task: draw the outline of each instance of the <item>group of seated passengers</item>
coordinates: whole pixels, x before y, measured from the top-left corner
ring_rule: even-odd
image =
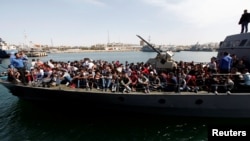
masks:
[[[100,89],[100,87],[103,91],[107,91],[110,90],[114,92],[119,91],[125,92],[130,93],[128,92],[142,91],[146,93],[151,93],[149,92],[153,90],[174,91],[177,87],[177,80],[173,73],[168,73],[170,74],[165,76],[167,77],[162,77],[158,75],[152,71],[148,75],[143,73],[140,71],[133,71],[129,73],[124,71],[120,72],[115,70],[107,69],[109,70],[96,71],[92,70],[82,69],[80,72],[75,75],[71,77],[71,79],[66,78],[62,83],[66,83],[69,87],[76,88],[83,88],[90,89],[90,90],[95,87],[95,88]],[[164,80],[164,83],[162,83],[162,80]]]
[[[105,91],[109,90],[114,91],[130,92],[133,91],[144,91],[146,94],[153,90],[169,91],[184,90],[191,90],[196,91],[199,89],[203,89],[209,91],[216,91],[219,85],[228,84],[225,89],[230,90],[234,87],[242,83],[249,74],[247,69],[244,69],[243,74],[237,71],[237,68],[231,68],[231,76],[226,76],[214,75],[218,70],[213,70],[209,67],[203,67],[202,64],[198,64],[194,65],[193,63],[187,64],[179,62],[178,71],[174,70],[173,72],[156,72],[152,66],[148,64],[140,63],[135,64],[131,63],[124,66],[118,62],[106,63],[108,62],[95,62],[90,65],[90,63],[82,62],[58,62],[50,61],[46,63],[41,62],[41,60],[37,60],[29,71],[26,71],[25,77],[27,82],[31,83],[32,82],[42,80],[52,86],[61,84],[65,84],[72,88],[85,88],[89,89],[96,88]],[[19,80],[20,74],[15,68],[8,68],[8,81]],[[179,81],[176,76],[180,74]]]
[[[96,88],[99,89],[103,89],[103,91],[111,90],[112,91],[120,91],[121,87],[123,92],[128,92],[141,90],[148,94],[152,90],[157,90],[170,91],[174,90],[177,85],[177,80],[174,74],[170,73],[168,78],[168,74],[163,75],[158,75],[156,71],[151,68],[147,67],[147,65],[143,63],[135,65],[136,64],[125,67],[118,65],[120,67],[113,67],[108,64],[104,64],[94,68],[90,69],[87,67],[79,67],[75,70],[70,70],[66,67],[62,67],[66,65],[61,62],[60,67],[51,68],[48,63],[44,63],[41,65],[32,66],[31,69],[26,71],[25,76],[26,81],[29,85],[34,82],[40,81],[41,83],[45,82],[52,86],[61,84],[65,84],[72,88],[79,88],[84,87],[88,89]],[[17,80],[18,81],[20,76],[19,72],[14,68],[8,68],[8,80],[13,82]],[[172,83],[171,77],[173,77],[173,81]],[[54,61],[49,63],[55,63]]]

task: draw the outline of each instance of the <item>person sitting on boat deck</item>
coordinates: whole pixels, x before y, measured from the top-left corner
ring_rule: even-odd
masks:
[[[205,84],[204,80],[205,72],[206,74],[204,67],[206,66],[202,63],[197,64],[194,66],[197,66],[198,70],[196,76],[196,88],[195,86],[194,90],[196,93],[202,86],[203,88],[204,82]]]
[[[165,87],[165,91],[169,92],[174,91],[178,90],[177,89],[177,85],[178,85],[177,79],[173,72],[169,72],[168,74],[168,78],[169,78],[167,82],[167,86]]]
[[[167,72],[160,72],[159,78],[160,78],[162,88],[163,88],[164,91],[165,89],[165,88],[167,85],[168,77]]]
[[[211,61],[207,64],[208,70],[208,72],[212,73],[216,73],[217,71],[217,66],[216,59],[217,58],[213,57],[209,60]]]
[[[219,92],[226,92],[228,94],[232,93],[230,91],[234,88],[235,84],[234,80],[233,80],[231,75],[224,75],[226,76],[216,73],[218,74],[212,74],[211,77],[211,89],[209,90],[214,91],[214,92],[217,96],[219,90]],[[234,70],[234,68],[231,69]]]
[[[69,73],[65,70],[63,70],[62,73],[61,80],[62,78],[61,84],[66,84],[68,86],[71,82],[72,79]]]
[[[35,64],[36,64],[36,60],[34,59],[31,60],[30,69],[36,67]]]
[[[242,73],[241,75],[241,71],[240,73],[237,68],[232,68],[231,71],[231,75],[230,76],[232,80],[234,83],[234,89],[238,89],[240,84],[240,83],[244,82],[244,79]]]
[[[24,85],[28,85],[27,84],[25,77],[25,72],[26,70],[24,65],[24,61],[25,61],[23,57],[22,59],[19,53],[15,53],[15,57],[17,58],[13,58],[11,63],[13,63],[11,65],[15,67],[18,71],[20,73],[21,81]]]
[[[220,59],[219,68],[220,73],[229,73],[231,69],[232,63],[232,59],[229,54],[228,52],[224,52],[224,56]]]
[[[131,80],[129,76],[128,77],[128,73],[124,72],[122,72],[121,82],[121,86],[123,86],[124,87],[123,92],[124,93],[125,92],[129,93],[131,90],[130,86],[131,82]]]
[[[210,91],[217,95],[218,93],[218,86],[219,86],[221,82],[220,79],[221,81],[221,77],[222,76],[218,75],[213,74],[212,76],[211,74],[211,78],[210,76],[208,80],[207,78],[208,82],[207,80],[207,85],[211,87],[208,88],[208,92],[210,92]]]
[[[192,65],[191,68],[186,76],[185,80],[186,79],[187,88],[190,92],[191,91],[197,92],[199,89],[197,83],[197,78],[200,74],[200,73],[198,65]]]
[[[118,71],[114,71],[113,73],[112,71],[112,77],[111,84],[112,82],[111,91],[114,92],[119,91],[120,85],[120,77],[118,73],[120,73]]]
[[[35,66],[39,66],[43,65],[44,62],[39,59],[37,59],[36,62]]]
[[[155,73],[152,71],[151,72],[150,70],[149,75],[147,75],[149,80],[150,86],[154,78],[153,74]]]
[[[235,67],[239,70],[238,71],[242,73],[244,70],[245,68],[246,70],[246,65],[244,64],[242,59],[240,59],[236,65]]]
[[[188,90],[186,79],[186,75],[184,71],[185,70],[181,70],[180,79],[179,77],[180,83],[179,81],[180,87],[179,85],[179,90],[182,91]]]
[[[72,62],[71,62],[69,70],[70,73],[74,73],[74,74],[79,70],[80,66],[77,66],[76,63]]]
[[[92,90],[94,85],[94,80],[95,72],[93,68],[92,69],[88,69],[88,74],[89,72],[88,79],[88,85],[90,90]]]
[[[225,83],[225,87],[224,88],[226,89],[226,93],[228,94],[232,94],[231,93],[230,91],[234,88],[234,81],[229,77],[231,76],[227,76],[227,79]]]
[[[130,76],[132,72],[132,71],[129,65],[127,64],[126,64],[124,69],[122,70],[126,73],[127,73],[128,76]]]
[[[102,78],[100,71],[98,70],[96,70],[94,78],[94,84],[98,90],[99,88],[100,90],[101,80],[101,76]]]
[[[47,62],[48,66],[53,69],[55,67],[53,63],[52,64],[53,60],[51,59],[48,61]]]
[[[9,65],[9,66],[7,70],[7,77],[8,75],[7,80],[10,82],[17,83],[22,81],[19,80],[20,74],[17,70],[17,69],[14,68]]]
[[[138,84],[139,86],[137,87],[142,87],[143,88],[145,93],[150,93],[149,86],[149,80],[148,79],[143,73],[139,72],[138,71],[139,75],[138,80]]]
[[[245,82],[240,84],[242,85],[247,86],[250,86],[250,74],[248,70],[249,69],[244,69],[243,73],[242,73],[244,81]]]
[[[30,86],[32,79],[31,72],[28,70],[25,71],[25,77],[26,81]]]
[[[44,63],[44,65],[42,67],[44,71],[44,77],[46,78],[50,78],[50,77],[52,73],[52,68],[46,63]]]
[[[56,82],[59,81],[56,79],[59,79],[57,70],[54,68],[52,68],[51,80],[49,85],[52,86],[56,86],[60,84]]]
[[[37,74],[38,72],[36,67],[32,68],[31,67],[30,71],[32,79],[32,83],[34,83],[37,79]]]
[[[247,33],[248,31],[248,24],[250,21],[250,15],[247,11],[246,9],[245,9],[242,15],[241,16],[241,17],[238,24],[241,24],[241,33]]]
[[[40,86],[42,85],[44,77],[44,70],[42,66],[38,66],[40,67],[35,67],[31,72],[32,81],[36,83],[33,83],[33,85]]]
[[[73,77],[71,82],[74,83],[76,83],[76,87],[79,88],[84,88],[89,89],[89,81],[88,83],[89,71],[88,73],[87,68],[82,68],[78,74],[77,75]]]
[[[42,66],[38,66],[40,67],[37,67],[37,78],[36,76],[37,80],[42,80],[44,77],[44,70]]]
[[[131,84],[132,92],[135,92],[136,90],[137,85],[138,81],[138,76],[136,72],[136,70],[133,70],[131,73],[130,77],[131,81]]]
[[[102,85],[103,91],[107,91],[110,87],[112,78],[112,74],[110,69],[104,65],[104,70],[103,68],[101,73],[102,75]]]
[[[88,65],[88,69],[92,69],[94,66],[93,60],[91,59],[90,58]]]
[[[232,58],[232,66],[230,67],[236,67],[236,66],[238,63],[239,59],[236,54],[232,54],[230,55]]]
[[[149,88],[150,86],[150,90],[160,90],[161,92],[162,87],[160,79],[158,75],[152,71],[151,71],[149,76],[150,80],[149,78],[150,83]]]
[[[84,61],[82,65],[84,67],[88,67],[89,65],[89,59],[88,58],[84,58]]]
[[[149,74],[150,72],[147,64],[143,65],[141,69],[141,73],[142,73],[147,76],[149,76]]]

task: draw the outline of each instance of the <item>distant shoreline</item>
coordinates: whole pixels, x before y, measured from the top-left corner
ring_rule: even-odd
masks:
[[[74,49],[68,49],[66,50],[61,51],[63,50],[51,50],[50,53],[76,53],[91,52],[137,52],[141,50],[88,50]]]
[[[75,49],[59,50],[55,49],[57,50],[53,49],[55,50],[50,50],[49,53],[77,53],[92,52],[140,52],[140,50],[139,49],[135,49],[119,50],[89,50]],[[187,51],[196,52],[218,52],[214,50],[212,51],[204,50],[206,51],[200,50],[199,51],[193,50],[183,50],[179,51],[172,51],[175,52]]]

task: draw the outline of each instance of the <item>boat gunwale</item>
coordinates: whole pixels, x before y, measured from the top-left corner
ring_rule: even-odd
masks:
[[[17,84],[10,82],[9,82],[6,80],[1,79],[1,76],[0,78],[0,84],[1,84],[8,89],[5,85],[17,86],[20,87],[32,89],[40,89],[54,91],[74,92],[80,93],[82,92],[85,94],[98,94],[117,95],[133,95],[152,96],[174,96],[178,95],[185,96],[185,95],[190,96],[222,96],[224,95],[229,96],[238,95],[236,96],[243,95],[250,95],[250,93],[231,93],[230,95],[226,93],[221,93],[215,94],[211,92],[210,93],[206,91],[198,91],[197,93],[193,92],[179,91],[181,92],[164,92],[152,91],[148,94],[149,93],[144,93],[139,91],[127,93],[118,92],[114,92],[108,91],[106,92],[101,90],[101,89],[99,90],[95,88],[91,90],[86,90],[86,88],[71,88],[65,85],[61,84],[59,86],[45,87],[41,87],[29,85],[25,85],[21,83],[17,83]]]

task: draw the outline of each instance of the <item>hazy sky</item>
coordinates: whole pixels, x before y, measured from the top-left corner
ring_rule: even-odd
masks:
[[[135,36],[138,34],[147,39],[150,37],[152,43],[161,44],[187,45],[197,43],[218,42],[224,39],[226,35],[232,34],[236,34],[240,32],[240,26],[238,22],[244,9],[250,9],[250,0],[1,0],[0,7],[1,15],[0,22],[1,28],[0,37],[8,43],[21,44],[25,42],[25,34],[27,37],[27,41],[31,41],[35,43],[51,45],[51,40],[56,45],[89,45],[101,43],[113,42],[134,43],[139,44],[139,39]]]

